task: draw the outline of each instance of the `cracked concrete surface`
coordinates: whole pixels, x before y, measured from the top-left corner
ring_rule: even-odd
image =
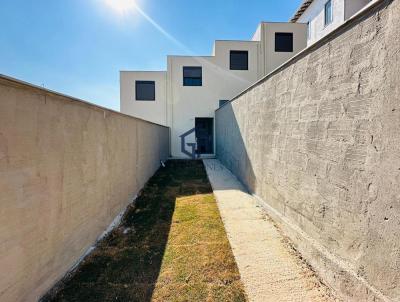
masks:
[[[254,197],[247,193],[243,185],[217,160],[207,158],[204,162],[210,182],[211,182],[218,205],[226,230],[248,297],[250,301],[274,302],[293,301],[337,301],[331,294],[329,289],[321,283],[312,270],[291,247],[289,241],[280,231],[269,217],[257,206],[257,202]]]

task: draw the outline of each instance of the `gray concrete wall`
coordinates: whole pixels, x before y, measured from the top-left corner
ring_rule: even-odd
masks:
[[[220,160],[239,177],[251,192],[262,199],[261,203],[270,214],[281,226],[304,256],[326,282],[346,301],[400,301],[400,29],[400,0],[387,0],[378,3],[287,63],[216,112],[217,153]]]
[[[134,197],[169,154],[169,128],[147,122],[9,79],[0,76],[0,302],[35,301],[68,270]]]

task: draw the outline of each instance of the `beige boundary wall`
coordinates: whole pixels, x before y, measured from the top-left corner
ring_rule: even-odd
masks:
[[[0,76],[0,302],[35,301],[71,268],[113,220],[132,200],[148,179],[160,167],[160,160],[166,160],[169,154],[169,132],[168,128],[137,119],[8,78]]]
[[[383,0],[370,7],[313,46],[291,60],[247,90],[216,112],[217,153],[220,160],[237,175],[294,242],[296,246],[327,284],[334,288],[344,301],[400,301],[400,0]]]

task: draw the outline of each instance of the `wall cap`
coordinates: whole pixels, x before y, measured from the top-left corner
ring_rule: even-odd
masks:
[[[21,87],[27,89],[32,89],[44,94],[65,98],[71,101],[74,101],[89,107],[94,107],[94,109],[98,109],[106,111],[130,118],[140,121],[159,126],[169,129],[169,127],[155,123],[139,118],[128,115],[115,110],[104,107],[78,98],[74,97],[55,91],[35,85],[3,74],[0,74],[0,83],[8,86]]]

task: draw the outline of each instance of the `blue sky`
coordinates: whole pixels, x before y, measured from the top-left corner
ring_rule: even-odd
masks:
[[[203,0],[199,1],[183,0],[136,0],[137,5],[164,30],[186,47],[181,46],[165,36],[141,14],[134,10],[122,13],[113,9],[106,3],[113,0],[1,0],[0,19],[0,73],[95,103],[113,109],[119,110],[119,70],[164,70],[166,66],[166,54],[188,54],[189,49],[193,54],[210,55],[214,39],[249,40],[260,21],[287,21],[293,14],[302,0]]]

